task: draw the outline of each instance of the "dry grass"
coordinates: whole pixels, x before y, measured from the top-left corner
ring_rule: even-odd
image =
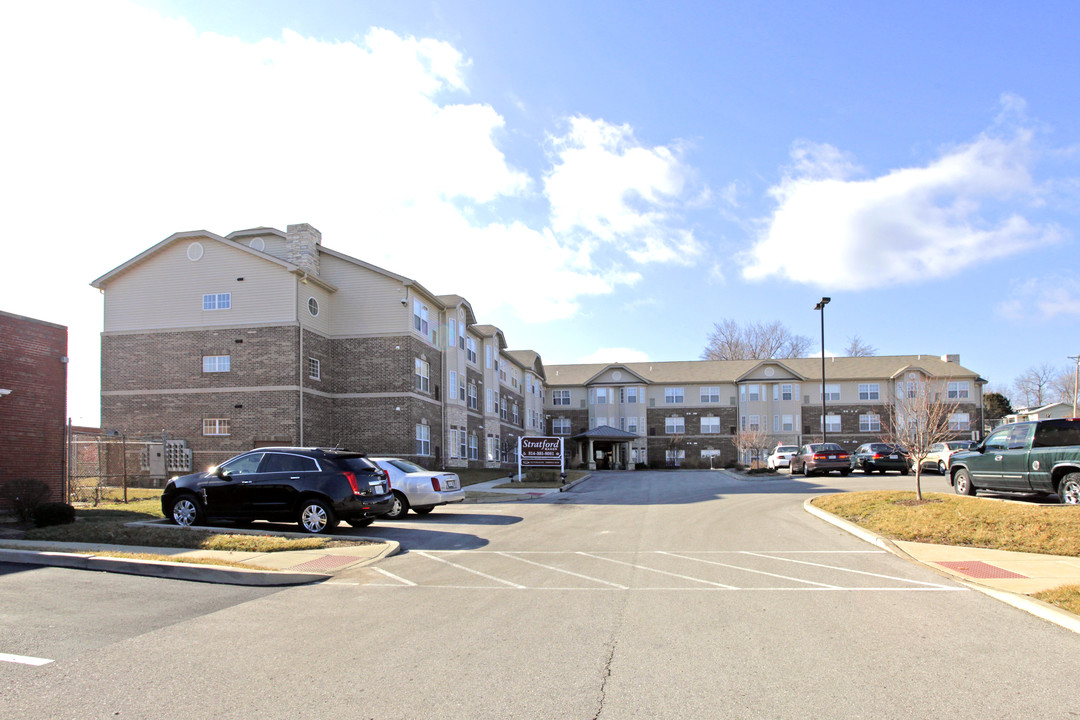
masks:
[[[909,541],[1068,556],[1080,556],[1080,509],[1072,507],[1043,507],[934,493],[924,494],[925,502],[916,504],[913,492],[868,491],[825,496],[813,500],[816,506],[891,539]]]
[[[1032,594],[1033,598],[1049,603],[1080,616],[1080,585],[1067,585],[1055,589]]]
[[[213,558],[184,557],[147,553],[132,553],[104,551],[102,552],[94,552],[94,557],[110,557],[124,559],[133,559],[190,564],[197,564],[238,568],[250,570],[274,571],[274,569],[259,567],[255,568],[243,563]]]

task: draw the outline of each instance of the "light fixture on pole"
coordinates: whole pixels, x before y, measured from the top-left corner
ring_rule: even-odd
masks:
[[[1074,382],[1073,405],[1072,417],[1077,418],[1077,397],[1080,392],[1080,371],[1080,356],[1068,356],[1068,359],[1076,360],[1076,369],[1074,372]]]
[[[820,301],[814,306],[814,310],[820,311],[821,315],[821,391],[822,411],[821,420],[822,442],[826,442],[826,404],[825,381],[825,355],[824,332],[824,307],[831,301],[831,297],[822,297]]]

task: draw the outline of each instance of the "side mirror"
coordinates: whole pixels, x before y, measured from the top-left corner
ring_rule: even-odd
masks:
[[[223,469],[218,466],[213,466],[208,472],[213,475],[219,478],[226,480],[230,479],[232,473],[227,469]]]

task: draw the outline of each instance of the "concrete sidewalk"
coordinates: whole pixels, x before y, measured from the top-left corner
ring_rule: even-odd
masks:
[[[1032,614],[1080,634],[1080,617],[1057,607],[1033,598],[1028,595],[1066,585],[1080,585],[1080,558],[890,540],[815,506],[808,500],[803,503],[806,511],[883,549]]]

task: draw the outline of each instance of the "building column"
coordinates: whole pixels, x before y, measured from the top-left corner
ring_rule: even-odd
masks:
[[[592,438],[588,438],[588,453],[586,465],[587,469],[592,470],[596,470],[596,466],[594,448],[593,442]]]

